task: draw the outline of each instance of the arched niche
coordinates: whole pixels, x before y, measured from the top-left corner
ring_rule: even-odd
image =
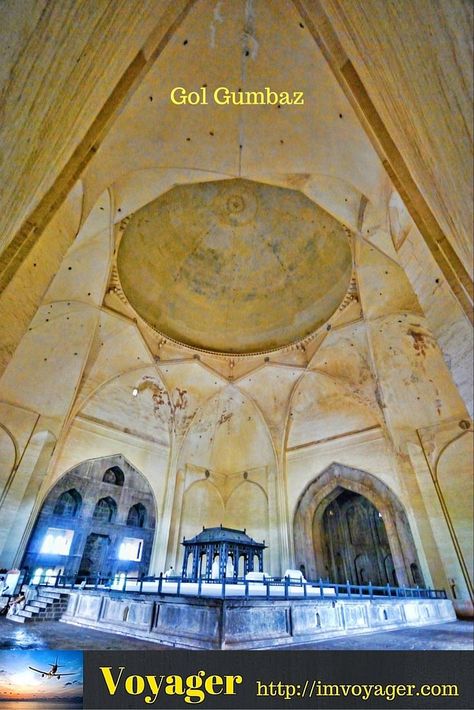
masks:
[[[354,584],[365,585],[369,583],[379,586],[388,584],[396,586],[398,582],[393,563],[390,546],[382,514],[377,509],[368,499],[360,494],[339,486],[335,489],[336,497],[328,496],[327,504],[321,515],[315,515],[313,521],[313,540],[320,536],[323,559],[322,566],[325,572],[324,577],[343,585],[347,580]],[[318,525],[322,526],[320,530],[314,528]]]
[[[146,478],[121,455],[117,455],[84,461],[68,471],[56,481],[43,502],[27,544],[21,566],[33,573],[38,568],[59,570],[67,576],[85,575],[94,579],[97,575],[108,577],[126,573],[130,575],[147,573],[149,569],[156,519],[156,507],[153,492]],[[109,482],[105,474],[110,471],[121,471],[123,485]],[[132,526],[127,523],[132,510],[136,513],[135,522],[142,523]],[[55,540],[54,545],[48,543]]]
[[[3,494],[3,500],[0,499],[0,537],[1,565],[8,568],[13,566],[18,567],[20,559],[23,554],[25,541],[31,529],[33,516],[32,512],[37,500],[38,492],[41,488],[54,448],[57,442],[56,436],[50,430],[41,428],[33,433],[26,448],[23,452],[17,468],[13,470],[14,475],[7,484]]]
[[[113,485],[120,486],[124,486],[124,474],[121,468],[117,466],[112,466],[106,470],[103,476],[103,482],[109,483]]]
[[[133,527],[137,527],[142,528],[145,526],[147,518],[147,511],[145,507],[142,503],[135,503],[130,509],[128,513],[127,520],[127,525]]]
[[[393,562],[393,568],[398,584],[402,586],[414,586],[421,581],[414,581],[411,565],[415,565],[419,575],[420,566],[415,546],[405,511],[395,495],[383,482],[367,472],[334,462],[309,484],[299,499],[294,516],[294,535],[296,562],[297,566],[304,565],[310,578],[326,578],[323,524],[323,517],[329,505],[345,491],[363,496],[382,517],[390,549],[385,555],[390,554]],[[344,561],[341,555],[340,569],[344,569]]]
[[[204,526],[209,527],[221,524],[239,529],[246,528],[255,539],[259,539],[260,531],[270,547],[266,559],[266,565],[272,553],[275,558],[273,566],[276,574],[279,552],[278,525],[270,529],[269,521],[272,513],[268,500],[276,500],[275,482],[277,463],[271,437],[266,423],[260,411],[251,398],[235,386],[229,386],[211,397],[197,410],[191,423],[179,455],[177,469],[184,472],[175,493],[172,527],[180,528],[179,538],[174,540],[176,560],[182,559],[181,541],[184,533],[187,537],[194,537]],[[245,499],[246,492],[250,498]]]
[[[113,498],[108,496],[98,500],[95,506],[93,514],[93,519],[101,523],[110,523],[114,521],[117,514],[117,504]]]
[[[75,517],[80,510],[82,503],[82,497],[77,490],[74,488],[63,492],[59,496],[57,500],[53,511],[54,515],[67,516]]]

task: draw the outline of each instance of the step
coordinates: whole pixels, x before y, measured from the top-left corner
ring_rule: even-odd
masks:
[[[39,593],[43,596],[49,597],[52,599],[60,599],[64,597],[68,597],[69,596],[69,592],[59,592],[61,591],[55,589],[53,592],[53,590],[45,589],[40,589]]]
[[[24,610],[28,610],[27,611],[33,612],[33,614],[39,614],[42,609],[42,608],[35,606],[34,606],[31,604],[26,604],[24,608]]]
[[[41,609],[45,609],[49,606],[51,605],[49,601],[43,600],[39,598],[32,600],[27,604],[30,606],[35,607],[39,610]]]
[[[37,613],[35,612],[30,611],[25,608],[20,610],[14,615],[12,616],[21,616],[27,618],[31,618],[37,615]]]
[[[14,614],[16,615],[11,615],[7,617],[6,616],[7,620],[12,621],[16,623],[25,623],[31,621],[31,619],[23,616],[21,616]]]
[[[41,589],[40,592],[40,596],[52,599],[60,599],[62,595],[63,596],[60,592],[54,591],[50,591],[45,589]]]
[[[33,601],[39,602],[45,605],[46,606],[50,606],[54,603],[55,599],[48,597],[46,597],[41,594]]]

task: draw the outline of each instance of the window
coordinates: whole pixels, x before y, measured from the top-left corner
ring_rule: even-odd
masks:
[[[112,584],[112,588],[118,589],[122,589],[124,584],[126,575],[122,572],[117,572],[114,577],[113,583]]]
[[[147,512],[145,507],[142,503],[137,503],[130,508],[127,519],[127,526],[133,526],[143,528],[146,523]]]
[[[124,475],[122,470],[118,466],[109,467],[105,472],[103,476],[103,482],[104,482],[119,486],[124,486]]]
[[[93,518],[101,522],[111,522],[114,520],[117,510],[117,506],[114,500],[110,497],[106,497],[99,500],[96,505],[94,511]]]
[[[74,534],[74,530],[68,530],[53,528],[48,528],[47,532],[43,540],[42,546],[40,551],[42,554],[69,555],[70,549]]]
[[[69,516],[74,517],[79,512],[82,502],[82,498],[76,489],[71,489],[64,492],[59,496],[55,505],[53,513],[56,515]]]
[[[119,552],[119,558],[122,560],[140,561],[141,560],[143,545],[143,540],[135,538],[124,538],[120,545]]]

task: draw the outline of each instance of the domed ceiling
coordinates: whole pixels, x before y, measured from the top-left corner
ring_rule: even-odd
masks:
[[[349,241],[342,225],[300,192],[240,179],[177,186],[135,213],[126,226],[118,251],[118,271],[124,294],[137,313],[150,325],[164,335],[188,346],[211,351],[248,354],[283,347],[312,333],[331,316],[343,300],[351,279],[352,263]]]

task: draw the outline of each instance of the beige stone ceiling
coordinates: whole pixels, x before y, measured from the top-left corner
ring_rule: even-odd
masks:
[[[70,303],[69,298],[88,304],[93,297],[104,312],[116,311],[129,320],[131,329],[136,312],[122,304],[111,280],[103,299],[103,283],[113,269],[112,258],[112,223],[122,226],[124,217],[131,216],[130,228],[142,209],[163,198],[179,185],[242,179],[300,191],[300,199],[310,198],[316,211],[333,218],[377,247],[370,254],[381,257],[369,275],[376,287],[363,306],[369,314],[380,303],[399,304],[397,279],[389,288],[385,282],[392,272],[390,259],[395,258],[387,211],[394,190],[381,162],[351,104],[294,4],[288,0],[225,1],[197,0],[168,41],[104,137],[94,145],[94,154],[75,189],[73,206],[65,203],[57,224],[51,223],[52,235],[44,234],[0,301],[0,364],[4,367],[29,324],[42,295],[58,270],[46,300]],[[271,106],[235,107],[201,106],[181,107],[170,104],[169,90],[178,84],[194,90],[207,83],[210,94],[216,86],[225,85],[232,89],[258,89],[268,85],[277,90],[302,90],[305,94],[305,107]],[[200,355],[204,364],[234,382],[259,367],[270,369],[276,361],[305,368],[329,330],[362,317],[354,289],[353,300],[335,314],[323,331],[305,350],[294,348],[271,354],[271,363],[264,358],[223,358]],[[138,327],[153,357],[164,361],[190,357],[190,352],[163,340],[138,318]],[[95,250],[87,263],[80,260],[80,238],[60,270],[60,255],[52,259],[61,236],[74,241],[79,220],[82,224],[81,239],[93,237]],[[127,28],[137,47],[153,28],[153,17],[158,21],[164,8],[180,3],[148,2],[139,31],[134,23]],[[97,53],[102,46],[121,62],[120,42],[112,46],[113,27],[111,22],[106,44],[94,43]],[[66,99],[77,108],[85,98],[74,89],[73,74]],[[307,330],[296,327],[294,333],[258,346],[266,347],[298,337]],[[228,339],[220,343],[190,340],[199,347],[229,348]],[[46,141],[43,150],[62,144],[58,122],[54,140]],[[75,49],[70,61],[85,61],[81,47]],[[30,83],[31,102],[43,79]],[[60,334],[51,339],[51,351],[57,353]],[[114,359],[125,351],[123,343],[112,349]],[[250,352],[257,346],[239,343],[239,350]],[[101,61],[96,53],[91,60],[100,72]],[[131,359],[143,362],[141,348]],[[44,352],[45,367],[50,365],[50,352]],[[106,348],[99,332],[97,348]],[[68,79],[56,73],[49,81]],[[16,195],[25,197],[27,190],[21,188]],[[50,156],[48,165],[60,168]],[[40,125],[33,115],[32,129]],[[182,333],[167,331],[186,340]],[[129,334],[124,340],[131,350]],[[272,390],[265,380],[265,392]],[[356,266],[361,275],[365,266]],[[121,67],[113,75],[119,78]],[[100,418],[96,410],[90,416]]]
[[[176,184],[239,177],[301,190],[345,224],[355,228],[362,194],[380,208],[385,208],[388,180],[382,165],[354,112],[321,53],[292,3],[287,0],[264,2],[227,0],[217,3],[200,0],[192,8],[118,118],[84,173],[84,218],[105,188],[113,186],[115,198],[115,221],[119,221]],[[195,90],[207,85],[209,97],[217,86],[225,86],[232,90],[258,90],[268,86],[277,91],[304,91],[305,106],[218,106],[210,100],[208,105],[176,106],[170,102],[170,92],[176,85]]]
[[[9,551],[19,547],[32,506],[61,474],[82,460],[121,453],[150,479],[161,512],[156,554],[163,556],[201,521],[253,526],[259,538],[274,530],[270,555],[292,548],[285,521],[291,519],[299,495],[323,468],[335,461],[366,470],[387,483],[411,511],[438,571],[437,549],[425,514],[443,524],[434,504],[418,432],[449,425],[455,432],[468,415],[442,356],[469,393],[470,369],[466,366],[470,332],[448,289],[457,292],[441,266],[419,248],[426,236],[410,219],[424,204],[463,260],[469,256],[468,106],[463,102],[467,46],[460,47],[465,3],[459,0],[340,0],[60,0],[6,0],[0,4],[0,31],[11,35],[0,47],[0,163],[0,224],[0,357],[0,485],[14,481],[0,516]],[[194,91],[202,86],[249,90],[304,91],[304,106],[174,106],[168,96],[175,85]],[[466,454],[457,448],[442,457],[436,473],[454,511],[468,473],[456,463]],[[400,179],[400,157],[407,164],[420,199],[414,202],[410,181]],[[346,50],[338,52],[325,41],[332,31]],[[182,505],[189,529],[181,525],[172,500]],[[331,19],[323,24],[313,13],[319,6]],[[394,146],[376,145],[385,130]],[[364,90],[356,94],[353,67]],[[379,112],[363,105],[367,93]],[[435,342],[441,332],[443,353]]]
[[[310,15],[322,5],[425,196],[462,259],[470,253],[471,125],[470,74],[472,3],[460,0],[435,5],[428,0],[401,3],[268,0],[110,2],[91,6],[84,0],[66,0],[58,5],[36,0],[24,0],[21,5],[5,0],[0,9],[6,41],[1,42],[0,91],[5,100],[0,135],[0,165],[3,177],[0,245],[6,245],[19,228],[33,242],[45,227],[34,211],[49,189],[55,210],[64,198],[67,180],[61,174],[81,147],[75,163],[84,193],[82,216],[84,221],[105,188],[113,192],[116,222],[176,184],[228,177],[243,177],[290,187],[298,187],[352,229],[356,228],[362,199],[368,198],[373,225],[380,224],[391,188],[382,165],[343,90],[315,40],[313,29],[299,12],[306,8]],[[178,84],[194,90],[205,84],[210,89],[223,84],[232,89],[297,89],[305,92],[305,107],[254,107],[250,110],[234,107],[194,106],[189,110],[169,104],[169,90]],[[113,121],[105,127],[97,117],[108,96],[112,99]],[[37,271],[43,283],[55,273],[44,257]],[[97,130],[84,145],[84,135],[96,125]],[[26,252],[17,252],[12,260],[21,264]],[[10,268],[10,253],[1,267]]]
[[[473,80],[472,63],[473,3],[469,0],[394,2],[386,0],[365,0],[361,3],[344,0],[321,0],[320,4],[324,9],[342,44],[357,70],[391,136],[404,156],[410,170],[443,230],[457,251],[467,269],[472,268],[473,134]]]
[[[142,318],[163,334],[183,343],[207,350],[244,353],[278,348],[308,336],[331,317],[345,296],[351,279],[352,261],[349,240],[342,225],[300,192],[239,179],[176,187],[135,213],[127,225],[119,247],[118,270],[124,292],[131,304]]]

